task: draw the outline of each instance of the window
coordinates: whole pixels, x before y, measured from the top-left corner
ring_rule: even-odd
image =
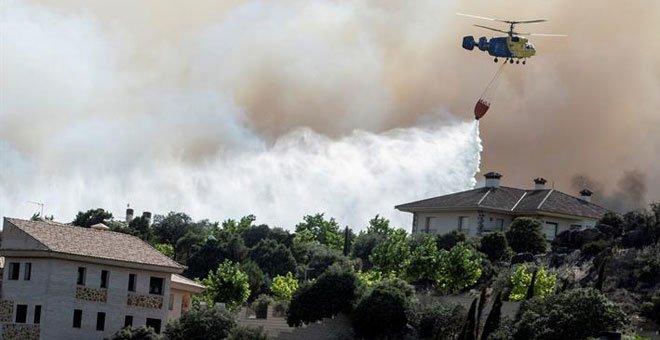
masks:
[[[98,312],[97,315],[96,330],[99,331],[103,331],[105,327],[105,319],[106,313],[104,312]]]
[[[162,295],[163,293],[163,278],[154,277],[150,277],[149,293],[152,294]]]
[[[497,220],[496,218],[496,223],[497,229],[498,227],[500,231],[503,231],[504,229],[504,220],[499,218]]]
[[[426,231],[427,235],[430,231],[431,217],[426,217],[425,233]]]
[[[169,300],[168,304],[169,306],[168,305],[169,310],[173,310],[174,308],[174,294],[170,294],[169,296]]]
[[[82,316],[82,310],[78,309],[76,309],[74,310],[73,323],[73,328],[81,328]]]
[[[102,270],[101,275],[101,282],[100,287],[103,288],[108,288],[109,275],[109,271],[105,270]]]
[[[129,274],[128,289],[128,291],[135,291],[136,283],[136,274]]]
[[[458,226],[458,230],[460,231],[467,230],[468,228],[468,223],[469,219],[468,216],[459,216]]]
[[[18,280],[19,278],[20,267],[20,263],[13,262],[9,264],[9,267],[8,280]]]
[[[24,280],[30,280],[31,278],[31,262],[27,262],[25,263],[24,276]]]
[[[160,334],[161,322],[161,320],[160,319],[148,318],[146,320],[146,327],[150,327],[154,329],[154,331],[158,334]]]
[[[545,238],[548,240],[552,240],[556,237],[558,230],[558,223],[552,222],[545,222],[544,230]]]
[[[84,267],[78,267],[78,271],[77,282],[78,285],[85,285],[86,268]]]
[[[124,327],[131,327],[133,324],[133,316],[131,315],[127,315],[125,316]]]
[[[16,314],[15,323],[26,323],[27,319],[27,305],[18,304],[16,308]]]
[[[41,309],[41,305],[36,305],[34,310],[34,314],[33,323],[35,324],[39,324],[40,322]]]

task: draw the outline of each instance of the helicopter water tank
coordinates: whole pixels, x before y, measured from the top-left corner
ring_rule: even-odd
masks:
[[[490,103],[489,103],[483,99],[479,99],[476,104],[474,109],[475,119],[478,120],[484,116],[488,110],[490,106]]]
[[[473,50],[473,49],[475,45],[475,41],[473,36],[464,36],[463,39],[462,47],[467,50]]]

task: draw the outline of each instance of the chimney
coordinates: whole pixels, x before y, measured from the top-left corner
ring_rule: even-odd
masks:
[[[496,172],[490,172],[483,175],[486,179],[485,183],[485,187],[490,188],[495,188],[499,187],[500,179],[502,175]]]
[[[125,219],[126,223],[130,223],[134,216],[134,210],[131,208],[127,208],[126,211],[126,215]]]
[[[541,177],[538,177],[534,179],[535,186],[535,190],[542,190],[546,188],[545,185],[547,182],[548,181]]]
[[[92,225],[90,228],[97,231],[106,231],[110,229],[110,228],[102,223],[97,223],[99,224]]]
[[[581,199],[587,202],[591,202],[591,196],[594,193],[587,189],[582,189],[584,190],[580,191]]]
[[[149,225],[150,223],[151,225],[151,220],[152,216],[151,212],[145,211],[144,213],[143,211],[142,218],[143,218],[147,220]]]

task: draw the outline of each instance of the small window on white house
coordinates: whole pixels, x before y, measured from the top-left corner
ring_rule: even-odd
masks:
[[[108,288],[109,278],[109,271],[105,270],[102,270],[101,275],[101,280],[100,287],[103,288]]]
[[[558,230],[558,223],[554,222],[545,222],[544,230],[545,238],[548,240],[552,240],[557,236]]]
[[[15,323],[26,323],[27,321],[27,305],[19,304],[16,307],[16,314]]]
[[[467,231],[469,227],[468,225],[469,221],[469,217],[467,216],[459,216],[458,221],[458,230],[461,231]]]
[[[173,310],[174,308],[174,294],[170,294],[169,296],[168,307],[169,310]]]
[[[78,285],[85,285],[86,269],[85,267],[78,267],[78,271],[77,282]]]
[[[499,230],[502,231],[504,230],[504,220],[500,218],[499,217],[496,221],[496,225]]]
[[[129,274],[128,287],[128,291],[130,291],[134,292],[136,289],[136,274]]]
[[[31,279],[31,262],[27,262],[25,263],[24,274],[24,280],[26,280],[26,281]]]
[[[162,295],[163,293],[163,286],[164,280],[163,278],[155,277],[150,277],[149,293],[152,294]]]
[[[426,217],[425,222],[425,231],[427,234],[430,233],[430,227],[431,221],[431,217]]]
[[[17,280],[19,279],[20,267],[20,263],[16,262],[10,262],[9,265],[8,280]]]

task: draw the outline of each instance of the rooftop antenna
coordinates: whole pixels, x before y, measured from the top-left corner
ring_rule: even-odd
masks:
[[[40,206],[40,217],[43,218],[44,218],[44,205],[46,205],[42,202],[32,201],[26,201],[29,203]]]

